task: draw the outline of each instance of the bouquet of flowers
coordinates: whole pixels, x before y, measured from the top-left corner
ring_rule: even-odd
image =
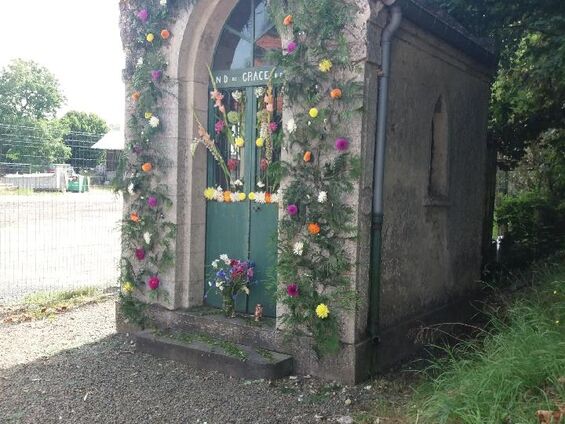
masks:
[[[248,295],[250,292],[250,287],[254,282],[254,272],[255,262],[247,260],[240,260],[229,258],[227,254],[222,254],[219,258],[214,260],[211,265],[212,269],[211,281],[208,282],[209,288],[206,294],[207,295],[209,290],[214,290],[223,296],[223,309],[226,316],[235,317],[235,301],[238,295],[242,292]]]

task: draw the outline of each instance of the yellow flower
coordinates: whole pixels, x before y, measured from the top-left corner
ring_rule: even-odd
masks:
[[[332,67],[333,66],[332,62],[328,59],[323,59],[319,64],[319,70],[324,73],[329,71]]]
[[[254,192],[250,192],[248,195],[249,200],[254,201],[256,198],[256,194]]]
[[[243,147],[245,143],[243,138],[242,137],[238,137],[235,139],[235,143],[237,147]]]
[[[256,139],[256,146],[260,148],[264,146],[264,139],[260,137]]]
[[[317,306],[315,311],[317,316],[322,319],[324,319],[328,317],[330,311],[329,310],[328,306],[325,304],[322,303]]]
[[[309,114],[311,118],[316,118],[318,116],[319,112],[317,108],[312,108],[309,110]]]
[[[209,187],[204,190],[204,197],[208,200],[212,200],[214,199],[216,194],[216,190],[213,188]]]
[[[154,41],[154,34],[152,33],[148,33],[146,36],[146,40],[151,43],[152,42]]]
[[[128,295],[134,292],[134,285],[130,282],[125,282],[122,286],[122,292]]]
[[[146,118],[144,119],[149,119],[153,116],[152,112],[145,112],[144,117]]]
[[[245,200],[246,196],[246,194],[242,192],[240,192],[239,194],[238,192],[238,197],[240,201],[241,201]]]

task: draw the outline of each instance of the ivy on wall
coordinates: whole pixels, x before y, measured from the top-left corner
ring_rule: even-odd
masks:
[[[284,191],[284,215],[279,224],[279,246],[278,273],[280,289],[279,298],[286,307],[283,320],[287,328],[299,332],[305,329],[313,336],[315,349],[319,356],[335,353],[340,349],[340,320],[337,312],[354,307],[356,297],[351,287],[352,260],[347,249],[348,242],[355,238],[354,211],[347,200],[354,187],[354,181],[359,178],[360,164],[359,158],[349,152],[350,143],[347,137],[348,124],[362,103],[361,85],[350,77],[356,72],[349,55],[349,43],[345,32],[347,25],[351,23],[357,10],[355,4],[341,0],[270,0],[271,11],[279,31],[285,40],[282,51],[273,58],[283,70],[284,79],[283,86],[287,108],[294,116],[287,118],[285,144],[291,158],[284,165],[285,184]]]

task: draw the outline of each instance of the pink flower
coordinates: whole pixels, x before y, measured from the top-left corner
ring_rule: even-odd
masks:
[[[148,281],[148,286],[151,290],[155,290],[159,287],[160,283],[158,276],[154,275],[155,276],[151,276]]]
[[[150,196],[149,198],[148,196],[147,202],[148,206],[152,208],[156,207],[158,202],[157,198],[154,196]]]
[[[266,105],[266,109],[268,112],[272,112],[274,111],[274,107],[272,103],[270,103]]]
[[[298,297],[299,293],[299,289],[297,285],[298,284],[289,284],[287,287],[287,294],[291,297]]]
[[[269,164],[267,160],[268,159],[263,158],[260,162],[260,167],[261,171],[266,171],[269,165]]]
[[[287,46],[287,52],[290,54],[294,52],[297,48],[298,47],[296,42],[294,41],[290,41]]]
[[[339,151],[344,151],[348,149],[349,145],[349,141],[345,138],[337,138],[335,142],[335,148]]]
[[[149,15],[147,9],[141,9],[141,10],[137,12],[137,15],[138,19],[144,23],[147,22]]]
[[[225,106],[223,105],[219,106],[218,108],[221,113],[225,113]]]
[[[160,70],[152,70],[151,73],[151,80],[155,82],[160,80],[162,76],[162,71]]]
[[[229,159],[227,162],[227,166],[230,171],[234,171],[237,169],[239,162],[237,159]]]
[[[215,132],[218,134],[220,134],[223,130],[225,126],[225,122],[222,120],[218,120],[215,124]]]
[[[253,279],[254,275],[254,270],[253,268],[249,268],[248,270],[247,268],[247,276],[249,280]]]
[[[135,251],[135,255],[137,259],[141,261],[142,260],[145,258],[145,250],[142,248],[136,248]]]
[[[273,133],[277,131],[278,127],[277,123],[273,121],[269,123],[269,129],[271,133]]]
[[[297,215],[298,211],[298,209],[297,205],[293,204],[289,204],[287,207],[287,212],[290,216],[294,216]]]

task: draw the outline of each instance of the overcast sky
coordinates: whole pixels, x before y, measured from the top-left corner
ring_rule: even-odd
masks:
[[[119,17],[118,0],[37,0],[15,1],[1,0],[0,23],[0,67],[4,67],[10,60],[16,58],[31,59],[48,68],[58,79],[67,101],[61,114],[70,109],[97,113],[110,124],[122,125],[124,104],[121,74],[124,62],[118,26]]]

